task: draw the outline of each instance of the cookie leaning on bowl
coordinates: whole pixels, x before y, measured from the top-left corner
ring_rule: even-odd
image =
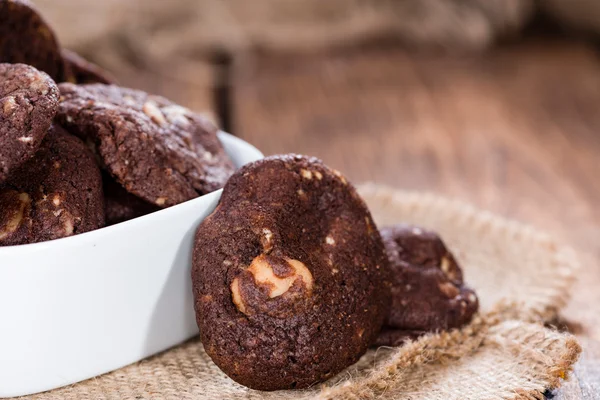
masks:
[[[345,178],[316,159],[295,155],[271,156],[244,166],[232,176],[224,188],[220,202],[215,211],[200,224],[195,237],[192,277],[197,320],[206,352],[220,368],[234,380],[249,387],[264,390],[304,388],[333,376],[359,359],[376,337],[389,310],[390,294],[389,267],[380,235],[365,204]]]

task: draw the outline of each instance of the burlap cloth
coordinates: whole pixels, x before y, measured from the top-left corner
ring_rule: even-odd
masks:
[[[545,391],[557,388],[570,371],[581,350],[574,336],[544,327],[543,323],[552,319],[567,300],[578,262],[571,251],[531,228],[477,210],[464,204],[430,195],[397,191],[375,185],[363,185],[359,189],[380,226],[400,222],[416,223],[439,231],[464,267],[466,279],[478,292],[481,302],[481,312],[469,326],[459,330],[427,336],[398,348],[382,348],[369,351],[359,362],[328,382],[308,390],[265,393],[244,388],[226,377],[210,360],[197,338],[169,351],[114,372],[68,387],[30,397],[34,399],[257,399],[320,399],[349,398],[360,399],[387,398],[412,400],[425,399],[542,399]]]

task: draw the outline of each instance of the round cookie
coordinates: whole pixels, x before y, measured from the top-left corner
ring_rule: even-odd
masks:
[[[116,83],[116,80],[110,73],[99,66],[88,61],[76,53],[66,49],[62,49],[61,53],[65,64],[65,69],[66,81],[71,83],[84,84],[95,83],[112,84]]]
[[[0,0],[0,62],[7,63],[21,63],[33,66],[39,70],[45,72],[57,82],[64,81],[64,65],[58,42],[52,30],[29,0]]]
[[[384,328],[376,341],[376,345],[396,346],[401,344],[408,338],[414,338],[426,333],[457,328],[469,322],[478,308],[478,300],[475,292],[464,284],[462,271],[455,259],[437,234],[420,227],[399,224],[391,227],[382,228],[381,233],[389,260],[392,273],[392,307]]]
[[[13,245],[38,242],[74,235],[102,227],[104,223],[101,176],[90,152],[78,138],[70,135],[57,126],[52,126],[35,156],[16,171],[0,188],[0,246]]]
[[[245,166],[233,175],[226,185],[216,210],[201,223],[197,230],[194,245],[192,278],[197,321],[206,352],[219,367],[235,381],[254,389],[269,390],[304,388],[333,376],[358,360],[377,336],[389,310],[390,294],[389,267],[380,235],[366,206],[353,187],[336,171],[329,169],[318,159],[295,155],[271,156]]]
[[[58,107],[59,93],[57,86],[48,75],[30,66],[22,64],[0,64],[0,183],[4,182],[13,171],[34,155],[46,134]]]
[[[152,204],[146,202],[129,193],[107,174],[103,173],[103,183],[105,214],[106,225],[112,225],[142,216],[159,210],[160,208]]]
[[[140,91],[102,84],[78,85],[64,83],[59,86],[62,95],[56,120],[71,132],[83,138],[95,147],[97,153],[112,176],[129,192],[149,202],[161,207],[171,206],[221,188],[234,170],[233,166],[216,135],[218,129],[203,117],[162,97],[150,95]]]

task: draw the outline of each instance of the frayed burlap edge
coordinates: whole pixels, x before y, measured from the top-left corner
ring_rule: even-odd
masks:
[[[312,397],[320,400],[337,399],[430,399],[434,400],[453,399],[544,399],[544,393],[559,387],[563,379],[567,378],[582,350],[574,336],[547,329],[540,324],[511,319],[516,304],[504,305],[484,316],[477,316],[466,328],[423,337],[396,350],[382,363],[360,379],[343,381],[332,387],[324,388],[318,396]],[[523,367],[519,374],[513,374],[512,380],[505,380],[498,372],[512,367],[516,363]],[[472,360],[479,361],[478,368],[464,369]],[[422,380],[430,380],[426,388],[419,389]]]
[[[34,399],[215,399],[380,399],[430,400],[453,399],[543,399],[545,391],[557,388],[568,375],[582,350],[573,336],[545,328],[542,323],[551,320],[566,303],[578,264],[573,252],[532,228],[477,210],[469,205],[428,194],[404,192],[370,184],[360,186],[359,191],[370,208],[379,226],[401,222],[417,223],[439,231],[463,265],[467,282],[475,287],[482,301],[482,310],[469,325],[459,330],[428,335],[396,349],[384,348],[369,351],[359,362],[328,382],[307,390],[267,393],[247,389],[230,380],[210,361],[197,338],[171,350],[111,373],[68,387],[30,397]]]

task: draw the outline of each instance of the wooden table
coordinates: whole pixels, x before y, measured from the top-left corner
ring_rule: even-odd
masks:
[[[346,174],[353,182],[374,181],[405,189],[428,191],[462,199],[511,218],[515,218],[549,231],[579,251],[583,267],[571,304],[563,313],[566,325],[581,338],[585,350],[570,381],[554,396],[559,399],[600,399],[600,197],[600,60],[595,50],[584,44],[545,40],[532,40],[525,43],[507,45],[484,55],[456,57],[408,53],[399,47],[363,48],[329,54],[271,56],[246,54],[221,65],[207,63],[192,75],[170,71],[159,77],[134,73],[121,78],[124,83],[161,93],[196,109],[210,109],[221,117],[226,128],[254,144],[267,154],[293,152],[315,155]]]

